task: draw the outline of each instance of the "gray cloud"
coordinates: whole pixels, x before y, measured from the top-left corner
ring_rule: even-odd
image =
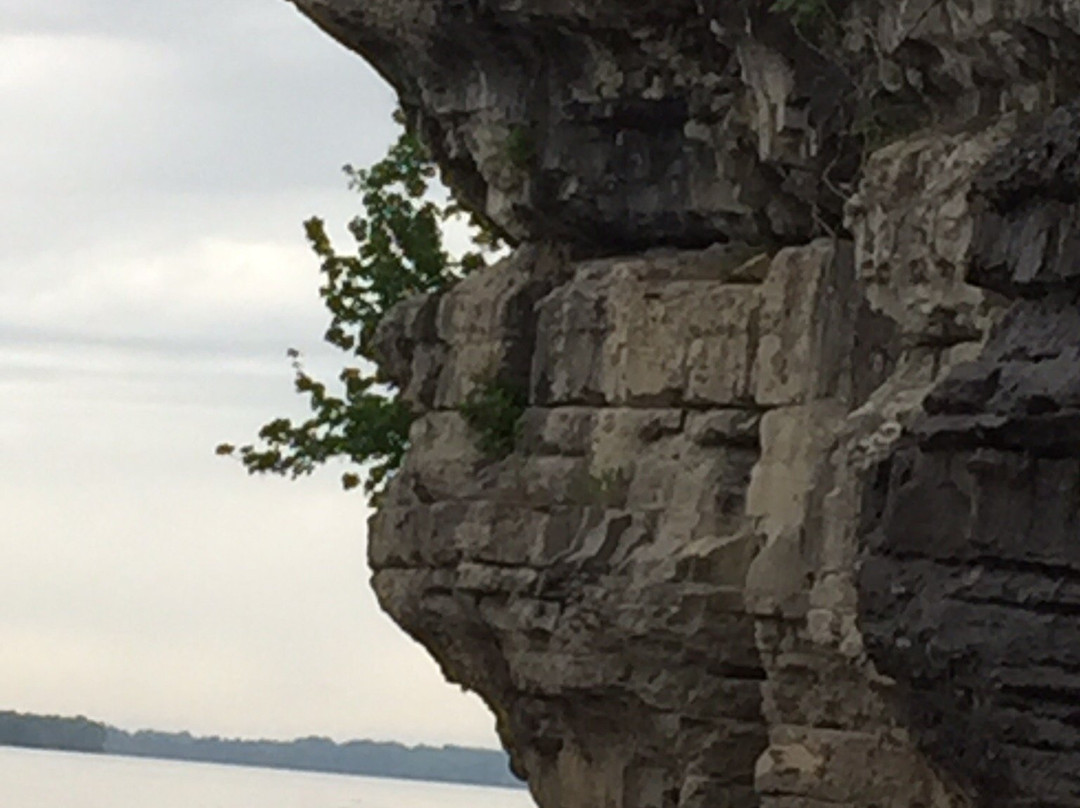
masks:
[[[3,507],[0,577],[0,690],[10,708],[93,714],[120,724],[278,737],[306,733],[494,744],[491,719],[477,701],[445,685],[433,662],[379,613],[365,582],[363,500],[340,493],[334,471],[298,483],[248,478],[238,467],[211,454],[215,442],[244,439],[273,414],[300,411],[282,353],[291,344],[310,352],[315,368],[332,373],[337,358],[317,348],[324,320],[315,291],[315,264],[301,238],[300,220],[319,212],[338,228],[355,210],[337,172],[341,163],[375,160],[391,138],[392,95],[359,60],[321,35],[282,0],[151,2],[143,0],[0,0],[0,115],[6,123],[0,156],[0,496]]]

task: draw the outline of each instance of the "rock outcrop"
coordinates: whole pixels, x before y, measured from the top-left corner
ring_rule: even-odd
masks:
[[[865,145],[935,122],[946,125],[999,114],[1008,108],[1042,109],[1080,80],[1076,10],[1068,0],[862,2],[829,4],[826,0],[791,0],[788,14],[770,12],[771,2],[726,0],[293,0],[300,8],[340,41],[364,55],[398,90],[408,117],[429,142],[459,196],[520,241],[555,239],[595,254],[670,246],[699,247],[734,239],[773,244],[804,243],[824,226],[837,227]]]
[[[1076,424],[1080,406],[1077,112],[1051,109],[1080,94],[1080,5],[1070,0],[793,3],[578,0],[293,0],[323,28],[370,60],[391,82],[461,198],[519,243],[512,256],[441,293],[401,304],[379,329],[383,366],[418,414],[408,455],[370,526],[372,580],[383,607],[439,660],[448,678],[478,692],[496,712],[500,734],[541,808],[1080,806],[1078,593]],[[485,455],[460,406],[491,385],[528,391],[512,453]]]
[[[865,527],[867,553],[860,580],[863,624],[875,662],[898,681],[906,720],[928,752],[994,806],[1080,806],[1080,372],[1080,106],[1052,114],[1042,130],[1017,140],[984,170],[977,185],[978,229],[970,272],[971,280],[1012,300],[979,357],[954,369],[931,395],[902,446],[880,466]]]

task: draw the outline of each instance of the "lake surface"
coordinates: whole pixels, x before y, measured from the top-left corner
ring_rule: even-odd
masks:
[[[0,805],[4,808],[535,808],[525,790],[481,787],[171,761],[0,747]]]

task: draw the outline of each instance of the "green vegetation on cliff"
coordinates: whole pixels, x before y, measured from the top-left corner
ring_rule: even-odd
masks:
[[[347,224],[356,245],[356,254],[338,253],[326,231],[323,220],[314,217],[303,223],[308,242],[320,261],[322,281],[319,292],[331,319],[323,339],[348,355],[347,366],[340,372],[338,391],[307,373],[297,350],[290,349],[296,392],[306,397],[311,416],[299,421],[284,417],[271,420],[258,431],[258,443],[239,446],[220,444],[216,453],[237,456],[250,473],[271,473],[293,477],[304,476],[331,459],[342,458],[361,467],[361,474],[351,470],[342,475],[346,490],[363,484],[365,491],[375,497],[401,463],[414,415],[378,368],[374,339],[377,326],[389,309],[411,295],[439,291],[484,263],[483,250],[497,247],[499,239],[452,201],[440,202],[431,195],[437,167],[417,137],[404,130],[383,159],[366,169],[345,166],[350,188],[360,194],[362,213]],[[445,247],[442,228],[449,221],[465,216],[474,249],[454,257]]]

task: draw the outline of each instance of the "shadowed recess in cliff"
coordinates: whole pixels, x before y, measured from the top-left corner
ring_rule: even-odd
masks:
[[[858,143],[843,133],[846,98],[853,93],[846,71],[792,29],[785,17],[748,3],[712,4],[708,13],[692,0],[637,3],[456,3],[427,0],[376,4],[349,0],[298,0],[297,5],[330,33],[371,60],[400,92],[403,105],[443,166],[447,180],[469,206],[484,211],[516,240],[557,239],[596,255],[664,245],[701,246],[731,239],[788,243],[803,241],[821,230],[815,219],[838,224],[842,199],[829,184],[813,181],[827,170],[838,185],[850,181],[858,161]],[[759,37],[744,36],[751,24]]]

